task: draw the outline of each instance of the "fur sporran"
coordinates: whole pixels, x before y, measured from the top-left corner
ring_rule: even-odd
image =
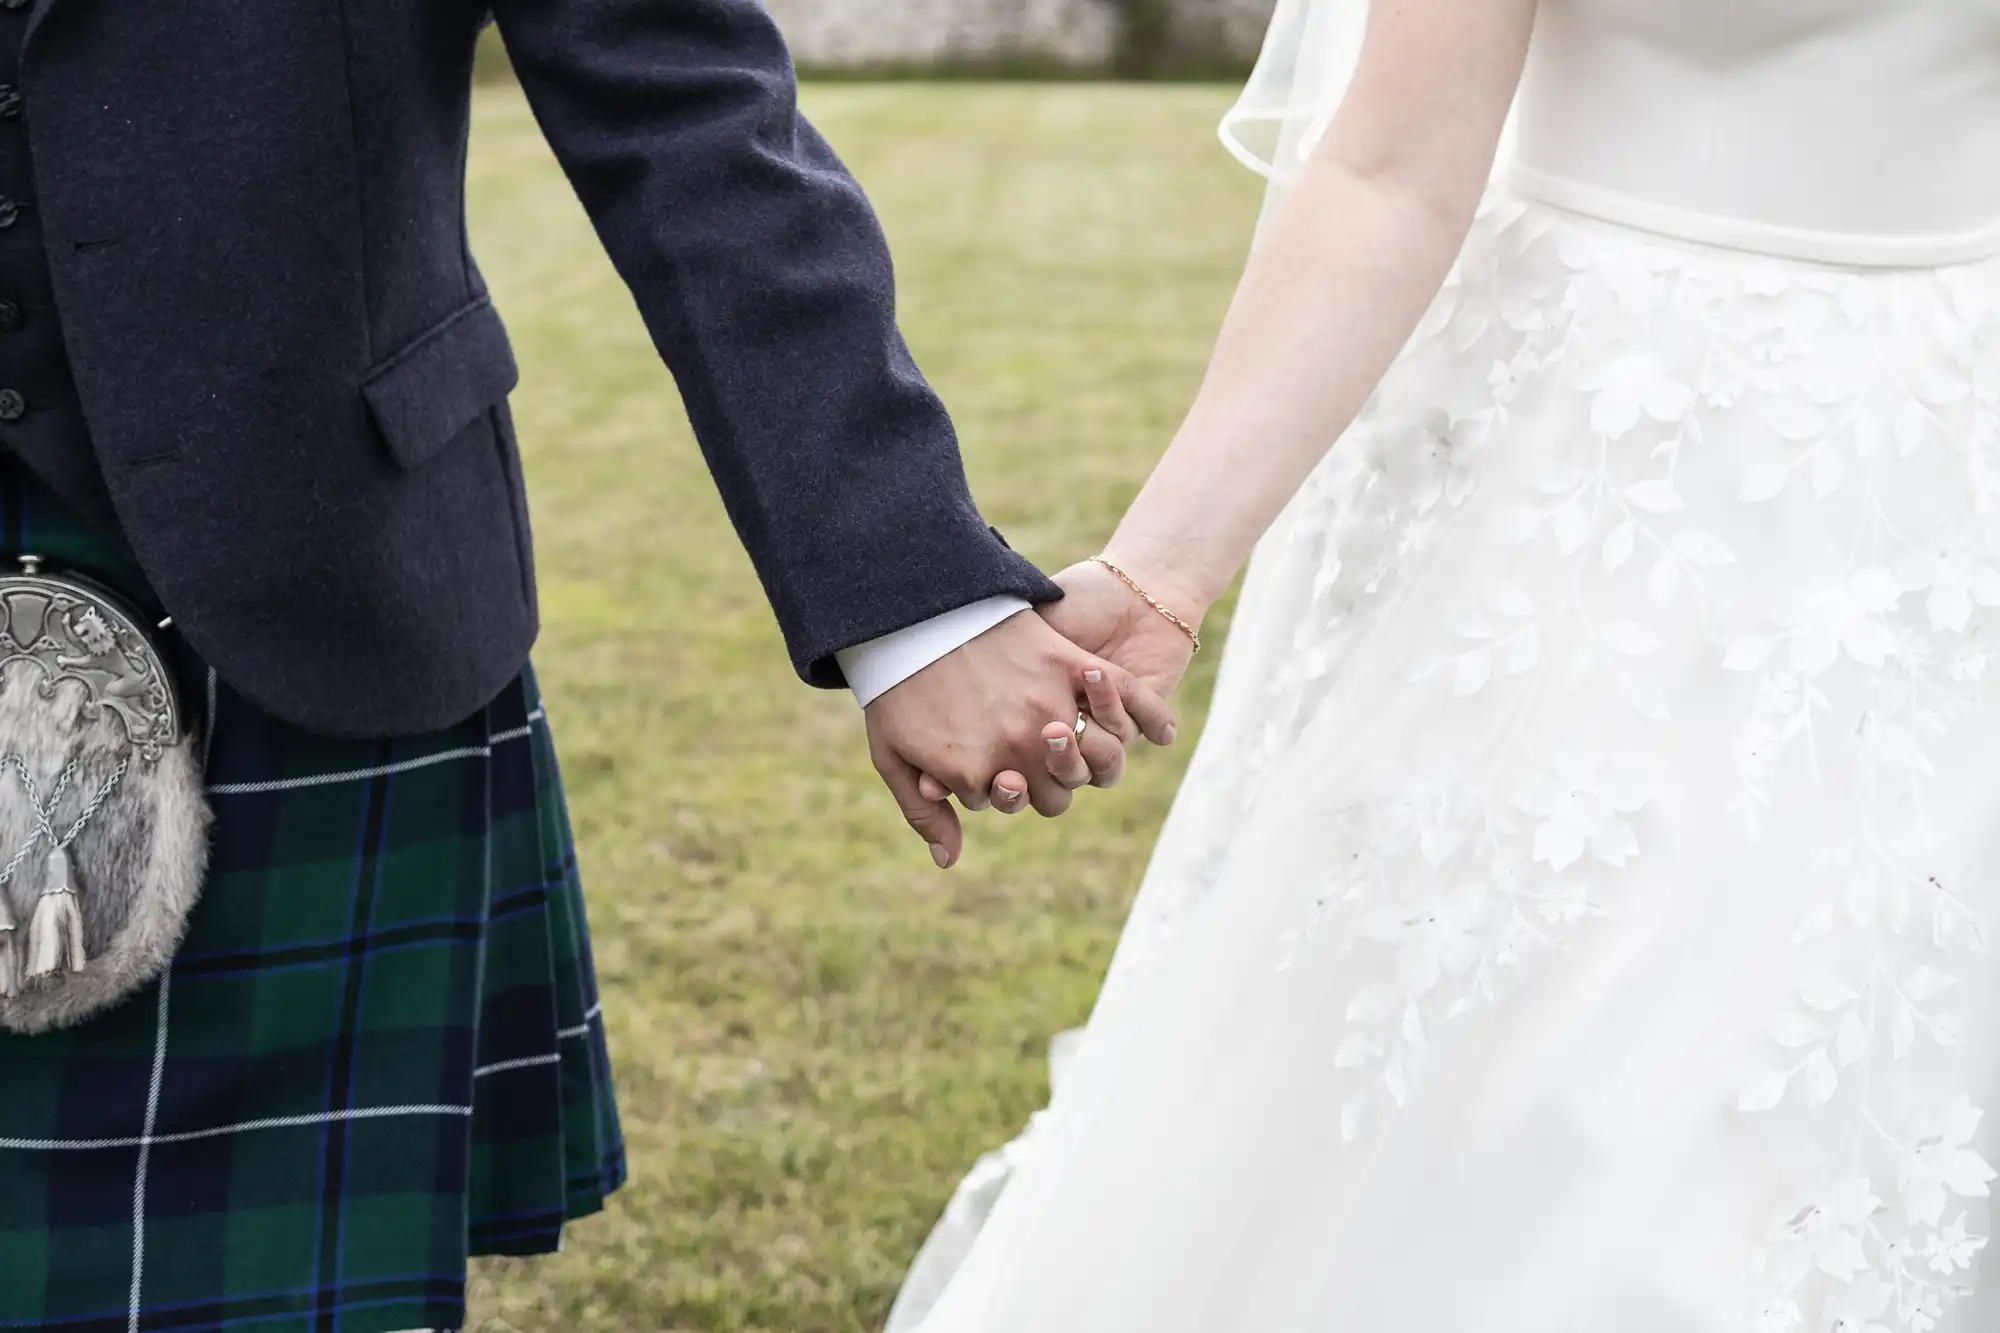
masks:
[[[175,953],[204,880],[209,819],[201,773],[167,665],[136,613],[108,590],[75,574],[42,572],[38,558],[22,556],[20,573],[0,574],[0,1027],[29,1034],[75,1025],[114,1005],[162,973]]]

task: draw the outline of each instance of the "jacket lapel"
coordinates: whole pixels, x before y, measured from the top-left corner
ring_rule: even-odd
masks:
[[[50,9],[57,6],[62,0],[33,0],[23,38],[23,45],[20,57],[20,63],[24,70],[35,48],[37,35],[43,24]]]

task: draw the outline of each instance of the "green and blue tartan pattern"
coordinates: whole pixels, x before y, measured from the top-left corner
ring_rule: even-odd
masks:
[[[353,741],[304,735],[234,694],[169,634],[190,715],[204,735],[214,823],[209,878],[172,972],[108,1015],[72,1031],[31,1038],[0,1035],[0,1329],[72,1333],[378,1333],[462,1325],[467,1256],[555,1250],[566,1221],[599,1210],[626,1172],[570,829],[549,731],[530,668],[482,713],[449,730],[416,739]],[[158,604],[132,566],[11,458],[0,459],[0,553],[30,552],[114,586],[150,614]]]

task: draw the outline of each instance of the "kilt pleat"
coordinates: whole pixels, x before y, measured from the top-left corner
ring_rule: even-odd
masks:
[[[277,1333],[372,1333],[462,1326],[467,1257],[554,1251],[568,1221],[599,1210],[626,1174],[575,850],[548,723],[531,666],[474,718],[429,736],[365,742],[312,736],[276,720],[220,682],[182,641],[168,636],[185,700],[205,738],[214,825],[205,893],[169,976],[79,1029],[36,1037],[0,1035],[0,1328],[72,1333],[191,1333],[242,1328]],[[27,551],[110,584],[149,613],[159,605],[128,559],[76,518],[12,458],[0,458],[0,555]]]

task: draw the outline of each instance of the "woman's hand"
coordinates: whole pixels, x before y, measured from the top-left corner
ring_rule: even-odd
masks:
[[[1117,663],[1163,698],[1169,696],[1186,672],[1194,651],[1190,636],[1149,605],[1111,571],[1095,561],[1075,564],[1054,577],[1066,594],[1063,600],[1039,607],[1040,614],[1059,633],[1085,651]],[[1141,569],[1122,566],[1151,595],[1193,625],[1207,609],[1190,594],[1181,593],[1166,580]],[[1091,693],[1093,719],[1122,737],[1131,725],[1114,706],[1099,714],[1097,693]]]

